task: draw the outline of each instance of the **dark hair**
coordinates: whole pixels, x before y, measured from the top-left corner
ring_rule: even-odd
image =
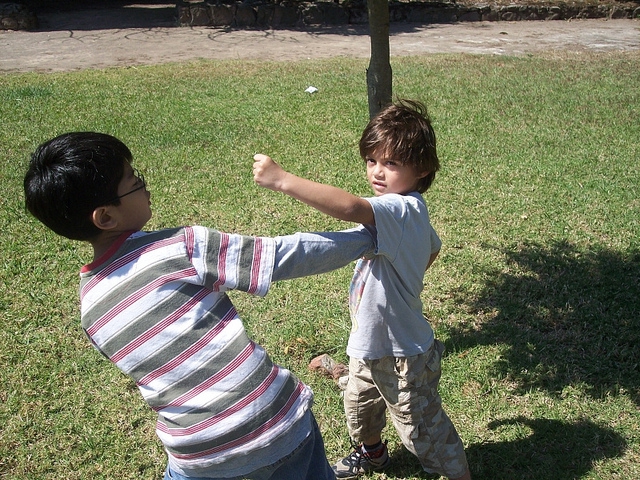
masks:
[[[359,143],[360,155],[364,159],[380,148],[384,150],[385,154],[404,165],[412,165],[420,172],[429,171],[428,175],[420,179],[417,190],[422,194],[430,187],[440,166],[436,148],[436,137],[426,108],[422,103],[411,100],[398,100],[398,102],[387,106],[372,118],[364,130]]]
[[[29,167],[24,180],[25,202],[26,207],[31,214],[56,233],[70,239],[79,240],[88,240],[98,235],[100,231],[93,223],[91,219],[92,212],[99,206],[110,204],[118,205],[117,192],[119,183],[123,177],[125,162],[131,163],[132,155],[128,147],[115,137],[105,134],[89,132],[73,132],[61,135],[40,145],[31,156]]]

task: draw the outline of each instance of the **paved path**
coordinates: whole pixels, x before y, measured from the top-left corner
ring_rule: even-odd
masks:
[[[371,54],[367,26],[346,26],[300,30],[233,30],[202,27],[173,27],[173,10],[167,10],[165,5],[146,5],[131,11],[131,15],[123,15],[123,10],[90,10],[60,14],[51,13],[41,20],[42,27],[38,32],[0,31],[0,72],[37,71],[49,72],[126,65],[154,64],[195,59],[239,59],[292,60],[338,56],[366,58]],[[596,19],[570,21],[474,22],[451,24],[418,25],[392,24],[391,55],[416,55],[446,52],[462,52],[474,54],[519,55],[558,50],[574,52],[595,51],[640,51],[640,20],[609,20]]]

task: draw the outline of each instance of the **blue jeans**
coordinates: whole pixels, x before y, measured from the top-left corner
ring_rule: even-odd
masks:
[[[327,461],[322,438],[316,420],[313,418],[313,427],[310,434],[295,450],[275,463],[239,477],[230,478],[198,477],[187,477],[174,472],[168,465],[163,480],[241,480],[245,479],[256,480],[335,480],[335,475]]]

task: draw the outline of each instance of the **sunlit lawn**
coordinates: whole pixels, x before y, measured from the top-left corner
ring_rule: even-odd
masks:
[[[640,88],[640,53],[531,56],[526,58],[448,55],[393,59],[395,94],[422,100],[429,106],[436,129],[442,169],[426,196],[432,219],[444,243],[439,259],[425,277],[424,310],[447,347],[441,391],[447,409],[464,440],[475,480],[640,479]],[[87,246],[57,238],[24,213],[22,180],[30,152],[42,141],[69,130],[96,130],[116,135],[128,144],[151,189],[154,214],[148,228],[197,223],[227,231],[266,235],[349,227],[281,195],[255,187],[250,171],[253,153],[266,152],[297,174],[369,195],[356,145],[368,117],[363,60],[337,59],[288,63],[210,62],[52,74],[14,74],[0,76],[1,211],[0,216],[0,479],[161,479],[166,460],[154,432],[155,421],[133,384],[90,347],[79,326],[77,272],[91,258]],[[349,453],[340,393],[334,383],[306,370],[309,359],[322,352],[344,362],[349,320],[346,306],[350,267],[331,274],[276,284],[266,299],[232,295],[254,339],[265,346],[276,361],[292,369],[316,391],[315,413],[321,425],[330,461]],[[403,450],[392,428],[385,432],[395,462],[388,471],[368,479],[423,479],[418,462]],[[320,90],[313,96],[303,91],[311,84]]]

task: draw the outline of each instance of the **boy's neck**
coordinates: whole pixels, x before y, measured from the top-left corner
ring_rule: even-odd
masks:
[[[89,241],[93,248],[93,262],[101,258],[109,249],[121,236],[125,232],[119,231],[111,231],[107,232],[103,232],[97,237]]]

